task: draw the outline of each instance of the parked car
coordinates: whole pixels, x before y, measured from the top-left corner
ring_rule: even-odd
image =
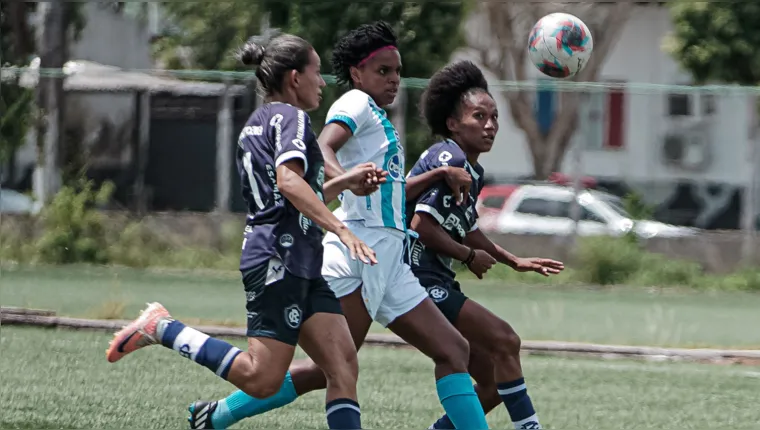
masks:
[[[574,223],[571,216],[571,210],[574,193],[573,188],[554,185],[492,185],[484,187],[478,202],[479,226],[483,231],[520,234],[569,235],[574,232]],[[580,214],[578,225],[578,234],[582,236],[603,235],[620,236],[633,230],[638,235],[644,238],[661,237],[681,237],[695,235],[697,230],[692,228],[671,225],[656,221],[646,220],[636,220],[626,211],[620,198],[611,194],[599,191],[584,189],[578,195]]]
[[[0,189],[0,213],[5,214],[37,214],[41,209],[41,205],[30,197],[16,191],[8,189]]]

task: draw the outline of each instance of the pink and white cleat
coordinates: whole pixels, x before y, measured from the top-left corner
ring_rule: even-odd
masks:
[[[160,343],[157,334],[158,323],[162,320],[172,318],[164,306],[159,303],[149,303],[147,308],[141,312],[140,316],[135,320],[116,333],[106,352],[106,357],[108,361],[112,363],[117,361],[130,353],[147,346]]]

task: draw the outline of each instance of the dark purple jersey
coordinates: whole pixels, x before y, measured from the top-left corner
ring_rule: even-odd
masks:
[[[450,166],[464,168],[471,174],[472,181],[467,205],[456,206],[452,193],[444,179],[429,188],[414,201],[406,201],[407,221],[410,225],[415,212],[423,212],[429,214],[446,232],[455,242],[462,243],[465,236],[476,229],[478,215],[475,208],[478,196],[484,185],[484,170],[479,164],[472,166],[459,146],[450,139],[435,144],[422,154],[409,173],[410,178],[443,166]],[[451,258],[435,253],[432,249],[427,249],[420,240],[416,240],[410,252],[411,268],[417,277],[433,277],[444,281],[453,280],[455,276]]]
[[[240,265],[240,270],[246,270],[264,263],[274,256],[278,256],[292,275],[308,279],[320,278],[323,255],[322,230],[309,219],[303,215],[286,199],[279,192],[277,186],[276,168],[287,161],[298,160],[303,164],[305,174],[304,179],[318,196],[323,201],[324,164],[323,158],[307,114],[302,110],[285,103],[269,103],[256,110],[249,118],[239,137],[237,152],[237,165],[241,180],[243,197],[247,205],[248,213]]]

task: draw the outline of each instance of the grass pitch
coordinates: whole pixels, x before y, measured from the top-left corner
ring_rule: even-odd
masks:
[[[686,347],[760,348],[760,331],[751,328],[760,327],[760,294],[732,292],[699,292],[673,289],[568,287],[548,286],[517,286],[497,281],[463,281],[464,292],[511,323],[523,339],[571,341],[613,344]],[[65,316],[97,318],[132,319],[147,301],[160,301],[178,318],[190,324],[207,323],[230,325],[245,325],[244,296],[239,274],[235,272],[145,271],[118,268],[80,267],[59,268],[40,267],[4,269],[0,278],[0,303],[5,306],[21,306],[52,309]],[[382,327],[376,326],[372,330],[381,331]]]
[[[234,388],[204,368],[159,345],[139,351],[114,364],[108,364],[103,353],[111,336],[106,333],[3,327],[0,333],[0,405],[0,428],[187,428],[186,407],[196,399],[212,399],[226,396]],[[743,429],[755,428],[760,421],[757,388],[760,383],[760,368],[709,365],[528,357],[523,363],[530,391],[543,424],[550,429],[698,429],[716,426]],[[442,412],[436,397],[431,362],[416,351],[368,347],[360,352],[360,398],[364,428],[427,428]],[[240,423],[234,428],[326,428],[322,391],[307,395],[287,407]],[[501,406],[488,417],[491,428],[512,428]]]

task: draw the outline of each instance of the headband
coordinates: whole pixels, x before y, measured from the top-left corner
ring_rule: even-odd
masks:
[[[385,46],[378,49],[372,52],[366,57],[358,63],[357,67],[359,67],[366,63],[369,60],[375,56],[379,53],[383,51],[390,50],[397,50],[397,47],[389,45],[390,46]]]

